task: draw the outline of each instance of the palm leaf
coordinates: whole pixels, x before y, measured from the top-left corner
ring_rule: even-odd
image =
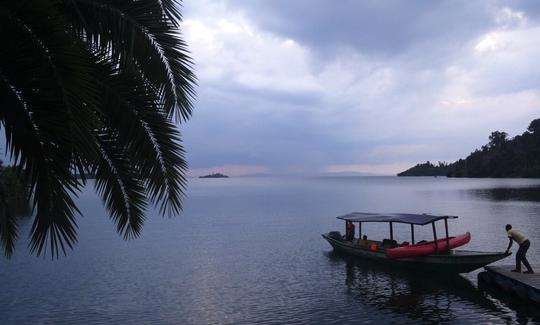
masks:
[[[140,233],[148,203],[158,205],[162,213],[176,214],[181,210],[181,202],[186,183],[184,175],[187,168],[179,134],[172,119],[187,120],[191,115],[196,79],[191,70],[193,64],[178,30],[181,14],[178,2],[173,0],[128,0],[111,2],[102,0],[29,0],[21,2],[5,2],[0,5],[0,36],[11,45],[0,49],[0,119],[4,127],[8,152],[30,186],[36,215],[31,230],[31,250],[39,255],[49,250],[54,258],[76,243],[76,214],[80,213],[73,199],[79,192],[89,172],[96,175],[95,186],[123,238],[132,238]],[[11,253],[16,235],[16,224],[10,216],[0,219],[0,238],[6,254]]]
[[[116,133],[109,130],[102,130],[99,135],[101,151],[101,159],[95,170],[95,175],[96,179],[95,186],[97,191],[102,197],[109,211],[111,211],[111,217],[117,226],[117,230],[126,239],[138,236],[144,221],[144,211],[148,205],[144,194],[145,190],[137,172],[133,167],[130,160],[116,143]]]
[[[140,178],[145,180],[150,200],[160,206],[163,214],[166,210],[169,214],[178,213],[181,208],[182,191],[185,187],[185,179],[183,175],[187,167],[180,142],[179,134],[175,127],[166,116],[166,112],[157,105],[158,100],[137,74],[120,74],[110,66],[103,65],[103,75],[96,82],[101,84],[104,92],[102,97],[108,109],[103,113],[107,125],[117,130],[116,140],[122,148],[126,148],[128,156],[137,164],[140,171]]]
[[[78,34],[86,39],[92,47],[104,53],[110,54],[110,60],[122,68],[135,70],[142,74],[155,88],[160,90],[162,105],[170,116],[177,114],[182,120],[187,120],[192,112],[192,101],[195,95],[194,86],[196,79],[192,71],[192,61],[188,54],[186,44],[178,37],[179,31],[175,30],[175,24],[163,14],[160,1],[140,1],[116,2],[88,0],[73,0],[73,6],[72,15],[79,17],[80,24],[75,26]],[[168,1],[166,6],[176,19],[180,18],[178,9],[172,9],[172,2]]]

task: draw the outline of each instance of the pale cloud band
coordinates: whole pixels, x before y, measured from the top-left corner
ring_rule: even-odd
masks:
[[[340,165],[329,165],[324,167],[323,172],[327,173],[346,174],[351,173],[351,174],[355,173],[369,175],[386,175],[395,174],[399,172],[407,169],[416,163],[410,162],[400,162],[402,163],[386,164],[362,164]]]

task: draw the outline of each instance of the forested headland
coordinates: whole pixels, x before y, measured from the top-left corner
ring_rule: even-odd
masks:
[[[422,163],[418,164],[411,168],[398,174],[398,176],[445,176],[448,174],[448,170],[449,164],[445,162],[440,162],[436,165],[428,161],[426,163]]]
[[[540,178],[540,119],[534,119],[524,133],[513,138],[509,138],[507,133],[499,131],[492,132],[489,138],[489,143],[471,153],[468,157],[449,164],[442,162],[435,165],[430,162],[419,164],[405,171],[398,174],[398,176],[437,176],[460,177],[496,177],[494,178],[509,177]]]

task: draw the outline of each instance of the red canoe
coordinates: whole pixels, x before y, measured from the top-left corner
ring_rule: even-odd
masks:
[[[443,253],[453,248],[461,246],[468,243],[471,238],[470,232],[467,232],[464,234],[448,238],[448,242],[446,238],[438,239],[437,241],[437,245],[435,245],[435,241],[424,242],[413,245],[409,245],[401,246],[395,248],[387,249],[386,252],[387,256],[393,258],[397,258],[414,257],[427,255],[435,253],[437,248],[437,253]]]

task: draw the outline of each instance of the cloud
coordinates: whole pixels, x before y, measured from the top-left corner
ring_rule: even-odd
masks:
[[[323,168],[323,172],[330,173],[357,173],[371,175],[394,175],[398,173],[407,169],[416,164],[412,162],[400,162],[402,163],[384,164],[361,164],[339,165],[328,165]]]
[[[225,3],[230,9],[241,11],[250,18],[257,27],[275,34],[289,37],[306,46],[317,55],[325,60],[336,55],[344,48],[372,57],[381,57],[392,58],[420,48],[431,48],[432,57],[423,52],[423,65],[427,64],[426,57],[436,62],[441,58],[449,54],[465,40],[491,28],[498,21],[493,12],[498,3],[477,1],[383,1],[377,0],[336,2],[321,0],[301,0],[292,2],[283,0],[272,1],[254,0],[248,2],[236,0],[229,0]]]
[[[521,134],[530,121],[540,116],[540,67],[537,62],[540,52],[540,3],[530,0],[502,1],[400,1],[376,0],[335,2],[322,0],[275,1],[200,0],[184,2],[182,31],[196,64],[195,71],[200,81],[193,119],[180,126],[192,175],[223,171],[232,175],[261,174],[340,172],[392,173],[423,161],[453,161],[466,155],[487,142],[490,132],[498,130],[514,135]],[[0,136],[0,148],[6,142]]]
[[[317,173],[352,165],[357,170],[386,172],[397,166],[429,160],[454,160],[464,156],[486,142],[491,131],[500,130],[515,135],[523,132],[530,121],[540,114],[540,70],[535,61],[540,54],[538,17],[540,12],[531,2],[410,1],[406,2],[371,1],[334,3],[329,1],[290,2],[270,1],[198,1],[186,3],[184,33],[197,65],[197,74],[200,80],[199,97],[193,119],[182,127],[190,165],[195,169],[223,165],[265,166],[270,173]]]

